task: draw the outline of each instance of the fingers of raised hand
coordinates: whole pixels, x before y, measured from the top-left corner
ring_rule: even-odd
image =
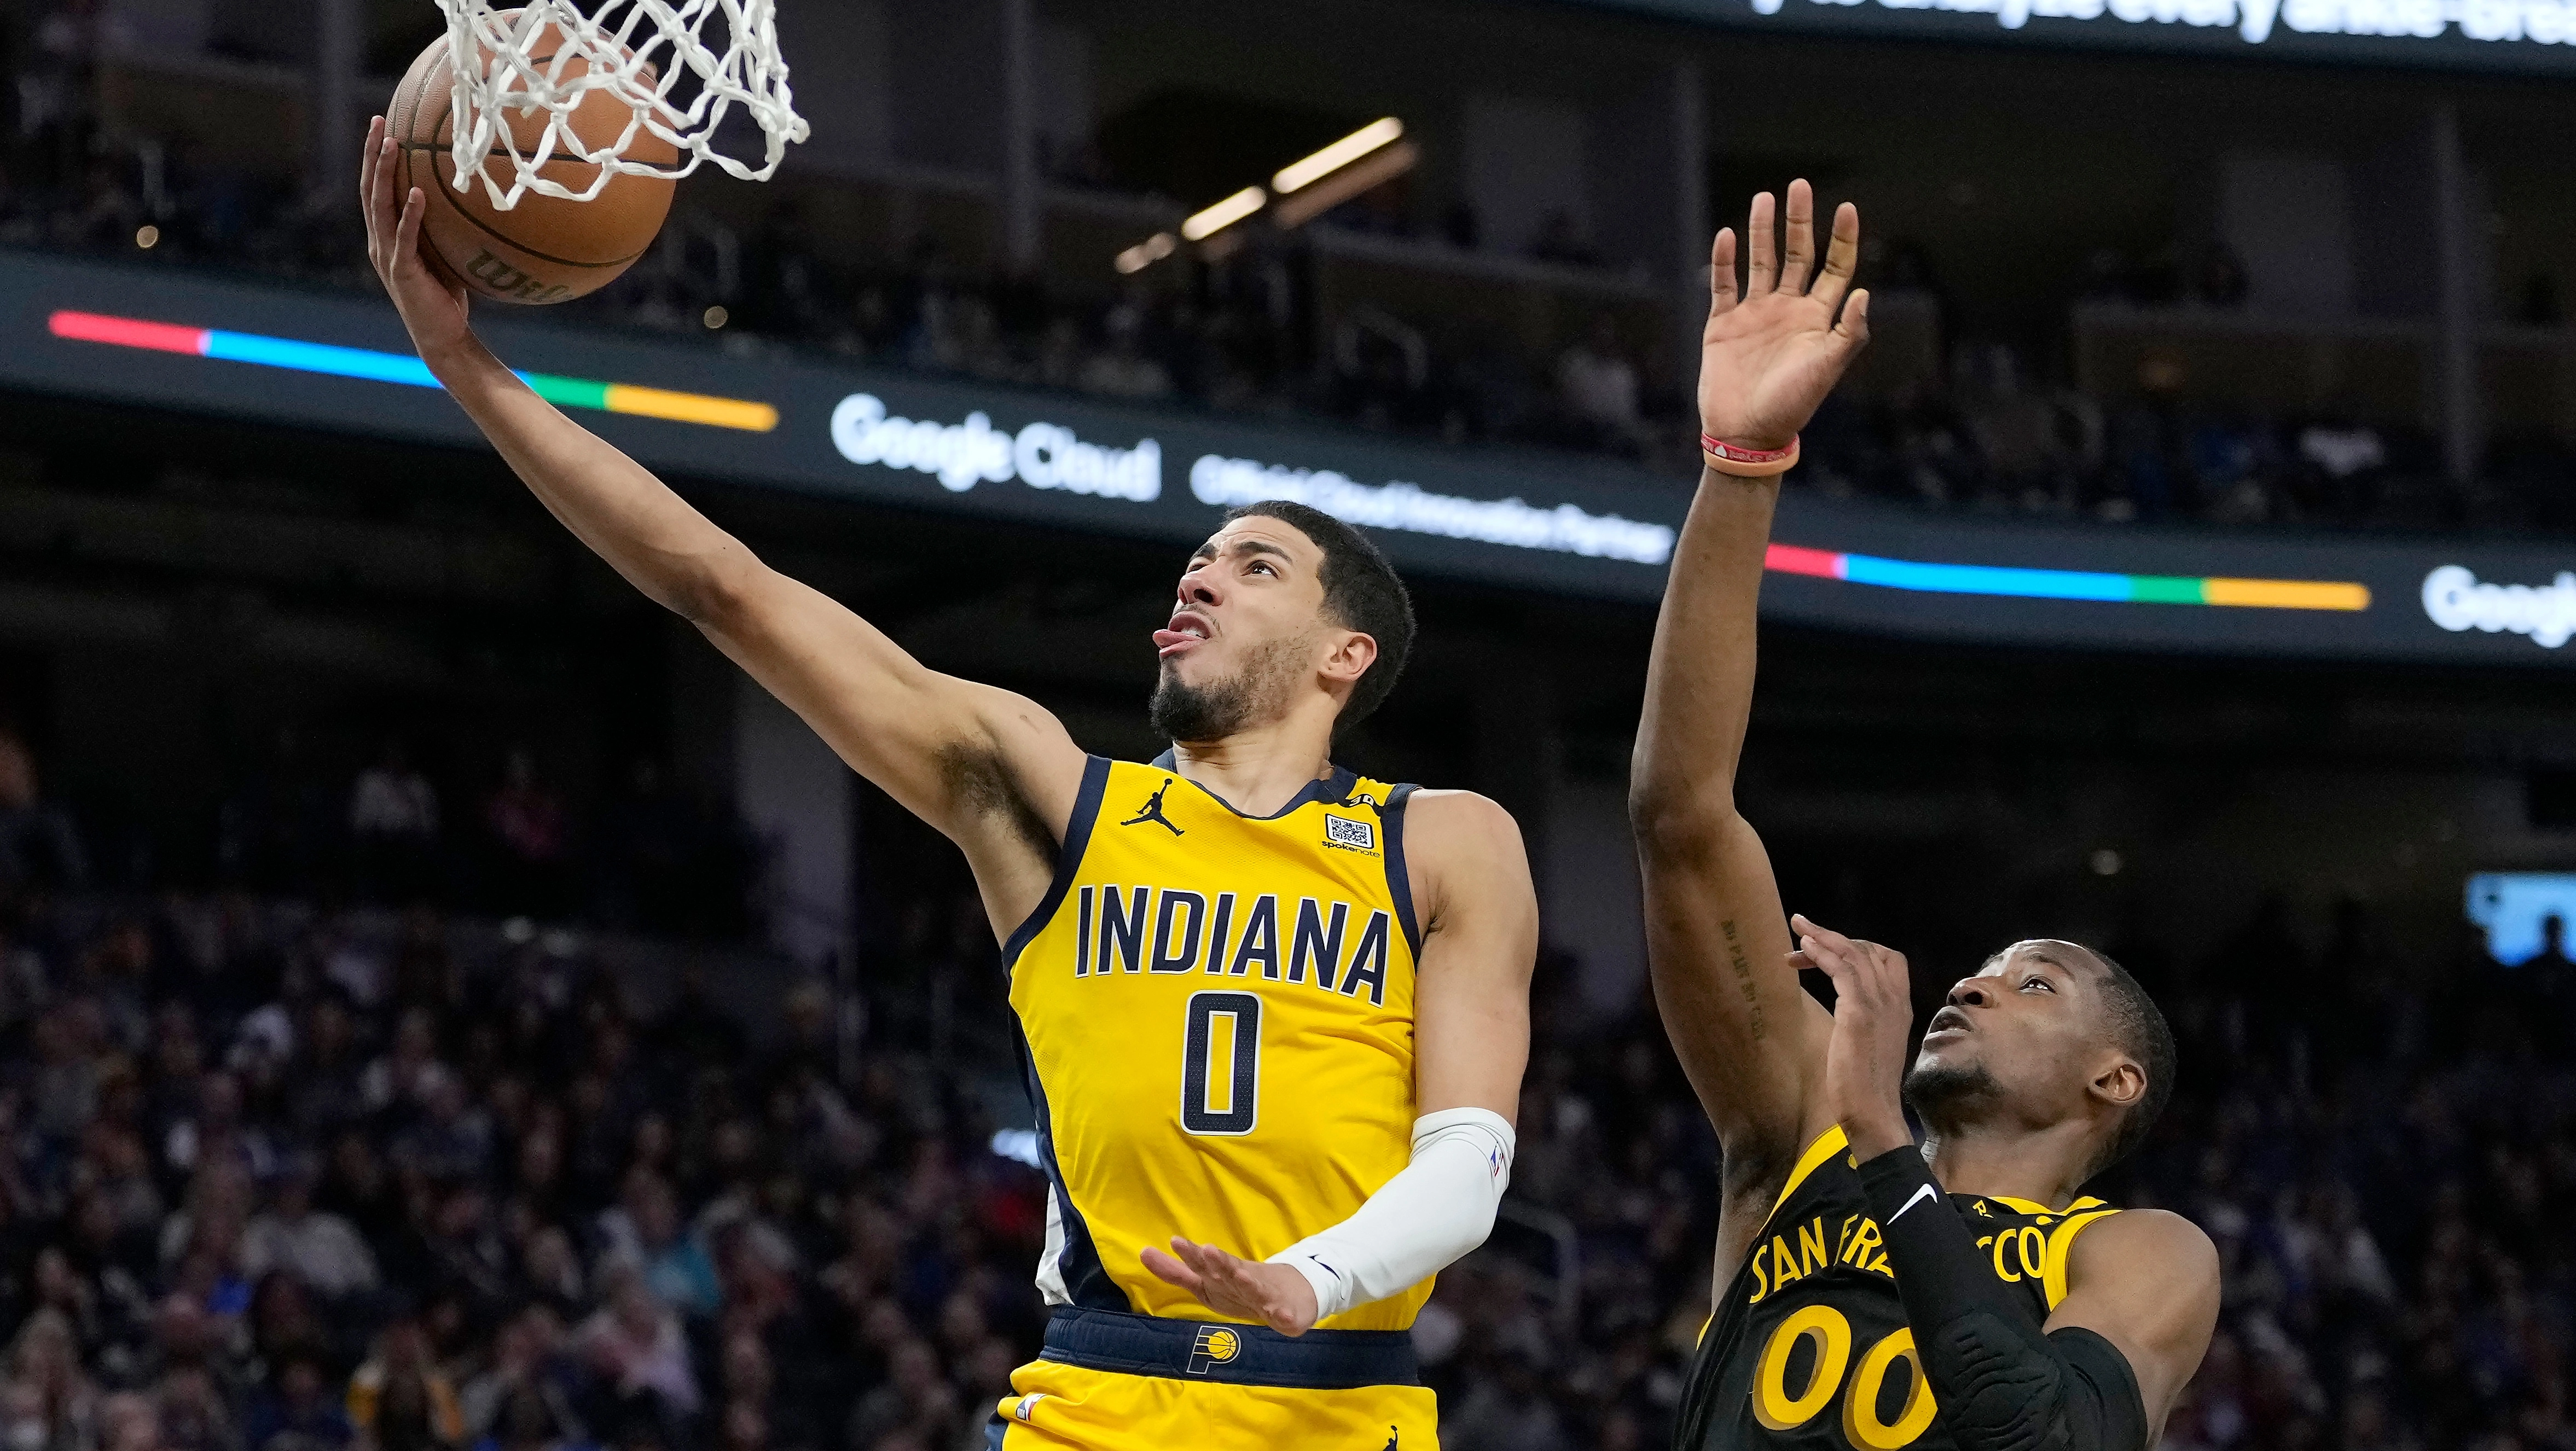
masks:
[[[418,233],[425,211],[425,199],[419,188],[413,187],[405,196],[396,230],[390,264],[398,269],[414,259]]]
[[[1804,293],[1814,259],[1813,198],[1811,186],[1803,179],[1796,179],[1787,189],[1783,234],[1784,255],[1779,283],[1782,290],[1795,294]]]
[[[1835,328],[1835,334],[1841,340],[1847,352],[1856,350],[1869,341],[1868,311],[1870,295],[1866,288],[1853,291]]]
[[[1811,952],[1819,950],[1839,958],[1850,960],[1856,957],[1855,944],[1843,934],[1821,926],[1801,914],[1792,914],[1791,925],[1799,935],[1801,949]]]
[[[1810,294],[1824,302],[1829,308],[1839,301],[1856,273],[1859,241],[1858,209],[1848,201],[1836,208],[1823,267]]]
[[[362,207],[366,206],[373,198],[375,176],[378,166],[378,154],[384,140],[385,122],[381,115],[370,120],[365,144],[362,149],[359,188]]]
[[[1712,248],[1710,280],[1712,316],[1720,315],[1732,309],[1738,300],[1736,273],[1736,236],[1732,228],[1722,228],[1716,235]]]
[[[1775,203],[1771,192],[1762,192],[1755,197],[1749,210],[1746,237],[1748,251],[1746,296],[1757,297],[1775,290],[1777,285],[1774,222]]]

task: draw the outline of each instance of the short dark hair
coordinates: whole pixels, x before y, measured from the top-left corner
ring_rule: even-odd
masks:
[[[1377,657],[1356,683],[1336,723],[1337,731],[1355,725],[1373,712],[1392,691],[1407,662],[1416,631],[1415,614],[1405,585],[1374,542],[1352,525],[1303,503],[1272,499],[1239,506],[1226,513],[1225,522],[1253,516],[1275,518],[1305,534],[1324,555],[1320,573],[1325,612],[1337,625],[1369,635],[1377,645]]]
[[[2144,1094],[2128,1108],[2105,1154],[2092,1171],[2098,1174],[2141,1148],[2171,1096],[2179,1058],[2171,1028],[2151,996],[2130,972],[2102,951],[2088,947],[2084,949],[2103,967],[2104,1028],[2112,1042],[2139,1063],[2147,1079]]]

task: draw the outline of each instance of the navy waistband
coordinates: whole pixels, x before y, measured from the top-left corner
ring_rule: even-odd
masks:
[[[1232,1384],[1322,1390],[1420,1384],[1418,1363],[1409,1331],[1314,1331],[1292,1338],[1265,1327],[1223,1322],[1202,1322],[1071,1307],[1058,1309],[1046,1328],[1041,1359],[1102,1371]]]

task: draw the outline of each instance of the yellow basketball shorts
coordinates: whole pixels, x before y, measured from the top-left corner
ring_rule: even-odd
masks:
[[[1255,1451],[1311,1447],[1321,1451],[1438,1451],[1436,1397],[1420,1384],[1408,1332],[1312,1332],[1294,1339],[1257,1326],[1172,1320],[1096,1310],[1065,1309],[1050,1322],[1041,1358],[1019,1369],[988,1427],[988,1446],[994,1451]]]

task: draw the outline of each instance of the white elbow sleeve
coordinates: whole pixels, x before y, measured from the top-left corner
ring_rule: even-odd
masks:
[[[1516,1141],[1513,1127],[1498,1114],[1482,1108],[1460,1108],[1426,1115],[1415,1121],[1411,1162],[1347,1219],[1270,1257],[1270,1261],[1295,1267],[1315,1287],[1321,1319],[1406,1290],[1479,1246],[1490,1232],[1508,1180]]]

